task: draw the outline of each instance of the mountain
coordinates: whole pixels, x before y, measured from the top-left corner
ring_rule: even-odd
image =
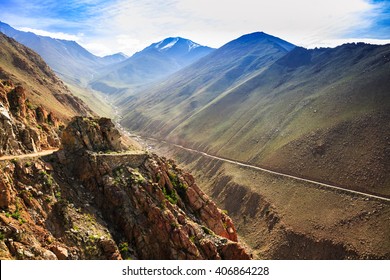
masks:
[[[390,195],[389,157],[390,83],[388,78],[390,73],[390,45],[381,46],[362,44],[347,44],[333,49],[329,48],[309,50],[287,44],[279,39],[260,33],[244,36],[224,46],[198,62],[151,88],[145,90],[137,99],[133,98],[123,106],[125,115],[122,125],[142,134],[164,139],[216,155],[250,163],[286,173],[340,185],[353,189],[386,196]]]
[[[262,71],[294,48],[294,45],[280,39],[261,32],[258,32],[242,36],[226,44],[193,64],[151,87],[139,94],[136,100],[130,98],[127,102],[125,97],[117,103],[126,108],[134,108],[126,113],[124,124],[136,130],[138,125],[142,126],[143,119],[161,123],[165,120],[171,120],[159,128],[159,135],[165,135],[177,125],[182,122],[217,98],[223,93],[241,81],[249,78],[253,74]],[[181,114],[175,114],[176,107]]]
[[[183,109],[190,114],[194,109],[198,109],[217,97],[220,93],[227,89],[240,80],[245,78],[257,71],[261,71],[294,48],[294,45],[280,39],[261,32],[248,34],[230,42],[184,69],[176,73],[160,83],[157,83],[154,88],[147,88],[147,94],[142,93],[138,96],[148,98],[148,104],[155,104],[159,106],[164,104],[164,100],[172,104],[165,104],[164,107],[174,106],[195,107],[192,109]],[[132,100],[126,104],[126,96],[117,103],[125,105],[123,107],[131,106]],[[191,94],[191,101],[187,103],[187,99]]]
[[[108,94],[116,93],[122,89],[133,88],[159,79],[165,77],[194,62],[213,51],[213,49],[208,47],[202,46],[187,39],[176,37],[174,38],[168,38],[151,45],[122,62],[109,68],[91,82],[91,87]]]
[[[66,40],[54,39],[49,37],[37,35],[31,32],[25,32],[17,30],[5,23],[0,22],[0,31],[6,35],[13,38],[20,43],[36,51],[66,84],[72,91],[76,95],[97,112],[101,115],[108,116],[112,116],[112,110],[102,96],[88,87],[89,81],[98,73],[100,69],[109,65],[118,63],[127,57],[122,54],[115,54],[111,56],[107,56],[102,58],[92,54],[75,42]]]
[[[104,56],[102,59],[103,62],[107,64],[112,64],[121,62],[127,59],[128,57],[128,56],[122,53],[116,53],[116,54]]]

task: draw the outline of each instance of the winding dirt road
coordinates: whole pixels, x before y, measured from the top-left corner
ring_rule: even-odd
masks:
[[[200,154],[207,157],[229,163],[248,168],[265,172],[272,174],[289,178],[294,180],[306,182],[318,186],[316,187],[321,187],[335,191],[341,191],[345,193],[362,196],[369,199],[373,199],[388,203],[390,202],[390,198],[380,196],[362,192],[352,190],[345,188],[327,184],[316,181],[303,178],[286,174],[259,167],[220,157],[208,154],[204,152],[185,147],[184,146],[168,142],[163,140],[158,140],[153,138],[147,137],[143,138],[153,141],[161,142],[168,145],[172,145],[181,149],[183,149],[191,152]]]
[[[35,153],[26,154],[20,155],[16,155],[4,156],[0,157],[0,161],[10,160],[15,159],[21,159],[28,158],[39,157],[48,155],[52,154],[57,151],[59,150],[57,149],[48,149],[50,150],[45,150]]]

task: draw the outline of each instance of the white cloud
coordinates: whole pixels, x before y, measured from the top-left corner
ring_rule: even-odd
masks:
[[[61,32],[48,32],[48,31],[31,28],[26,27],[25,27],[18,28],[18,29],[25,32],[30,32],[34,33],[38,35],[45,36],[57,39],[60,39],[74,41],[80,41],[81,37],[83,34],[76,35],[68,34]]]
[[[256,31],[263,31],[303,46],[321,45],[332,40],[337,40],[345,37],[349,30],[369,27],[376,11],[376,7],[365,0],[294,0],[274,0],[270,1],[248,0],[237,1],[233,0],[181,0],[149,1],[120,1],[111,6],[106,7],[97,27],[102,30],[102,37],[108,36],[111,43],[116,42],[116,51],[122,51],[130,54],[135,51],[137,47],[143,47],[169,36],[181,36],[189,38],[196,42],[214,47],[218,47],[231,40],[244,34]],[[121,37],[126,39],[129,43],[127,45],[119,43]],[[109,29],[110,35],[105,31]]]
[[[53,37],[75,40],[97,55],[105,55],[117,52],[123,52],[130,55],[153,43],[170,36],[180,36],[188,38],[198,43],[214,47],[218,47],[244,34],[261,31],[274,35],[298,45],[308,47],[330,45],[353,36],[360,40],[370,36],[363,34],[359,35],[359,30],[369,30],[375,20],[380,14],[380,5],[367,0],[239,0],[142,0],[124,0],[108,1],[82,0],[94,3],[103,3],[96,6],[90,12],[91,17],[82,20],[68,23],[72,30],[78,27],[85,35],[81,36],[54,32]],[[48,19],[54,21],[58,19]]]

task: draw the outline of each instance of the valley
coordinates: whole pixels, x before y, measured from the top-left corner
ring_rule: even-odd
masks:
[[[0,21],[0,56],[0,194],[0,259],[390,259],[390,45],[351,43],[332,48],[305,49],[263,32],[246,33],[215,50],[181,37],[169,37],[152,44],[129,57],[121,53],[102,57],[95,56],[73,41],[61,40],[19,31]]]
[[[389,258],[390,244],[387,237],[390,229],[390,203],[388,198],[381,198],[354,192],[326,187],[321,184],[261,170],[227,160],[209,156],[164,142],[159,142],[147,140],[153,151],[176,160],[183,169],[191,170],[208,195],[214,199],[222,209],[226,209],[237,225],[238,232],[242,239],[254,249],[255,258],[264,259],[364,259]]]

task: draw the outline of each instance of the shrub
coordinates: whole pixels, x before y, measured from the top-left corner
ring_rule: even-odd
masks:
[[[203,230],[205,234],[212,235],[214,234],[213,231],[208,228],[209,227],[202,226],[202,230]]]
[[[123,242],[119,244],[119,249],[122,254],[125,253],[129,252],[129,247],[127,242]]]

